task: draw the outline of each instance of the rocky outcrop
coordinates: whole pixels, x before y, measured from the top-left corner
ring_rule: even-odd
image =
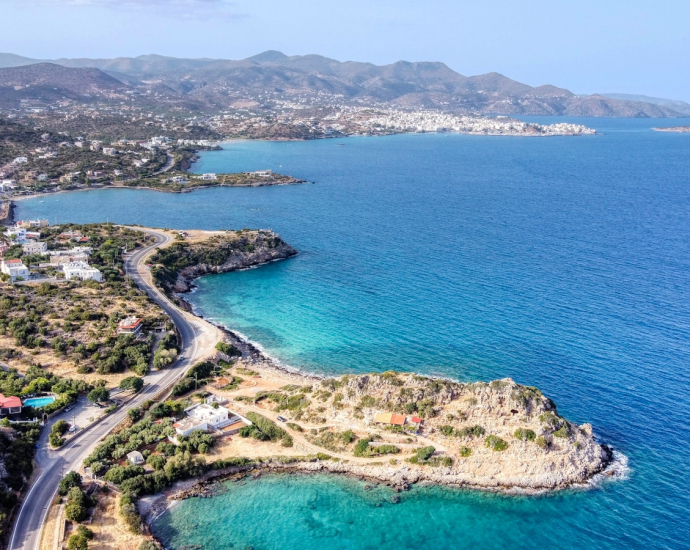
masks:
[[[159,250],[151,259],[153,265],[152,274],[157,284],[168,292],[182,293],[190,291],[194,279],[206,274],[228,272],[253,267],[273,261],[288,258],[297,254],[297,250],[286,243],[275,232],[267,230],[242,230],[212,233],[207,239],[195,242],[177,241],[170,246]]]

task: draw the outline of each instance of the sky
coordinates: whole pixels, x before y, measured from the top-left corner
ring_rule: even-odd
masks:
[[[397,61],[441,61],[464,76],[495,71],[530,85],[553,84],[580,93],[630,93],[690,101],[690,75],[688,59],[690,50],[690,0],[326,0],[0,0],[3,25],[0,34],[0,51],[41,59],[65,57],[120,57],[154,53],[177,57],[200,57],[241,59],[272,48],[290,55],[317,53],[343,61],[352,60],[385,64]]]

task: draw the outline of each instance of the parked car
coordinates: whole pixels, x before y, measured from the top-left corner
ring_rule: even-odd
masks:
[[[281,416],[277,416],[277,419],[282,422],[287,422],[287,419]]]

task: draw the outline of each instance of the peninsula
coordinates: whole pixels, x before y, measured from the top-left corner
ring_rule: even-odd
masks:
[[[70,385],[51,407],[50,434],[31,423],[34,441],[61,447],[70,472],[62,481],[49,455],[38,458],[46,476],[40,490],[27,494],[25,506],[47,506],[57,482],[64,507],[52,506],[41,519],[10,507],[7,516],[18,515],[13,537],[26,535],[30,522],[39,522],[32,533],[54,538],[56,522],[70,520],[66,535],[74,544],[91,536],[90,548],[115,540],[125,547],[155,548],[145,521],[169,498],[177,499],[208,490],[210,482],[261,471],[332,472],[385,483],[400,490],[419,482],[513,493],[536,493],[585,484],[613,462],[612,449],[596,441],[590,424],[575,424],[559,414],[556,404],[536,388],[519,384],[510,379],[469,383],[392,371],[324,378],[285,368],[235,333],[192,314],[182,298],[200,275],[232,271],[294,256],[298,252],[270,230],[215,231],[168,230],[95,224],[69,227],[69,237],[87,238],[92,242],[91,260],[107,275],[73,283],[54,276],[49,282],[18,281],[2,290],[4,335],[22,341],[17,355],[5,354],[15,370],[4,386],[11,395],[43,394]],[[67,405],[79,407],[78,392],[89,392],[89,400],[107,407],[103,416],[74,436],[59,412]],[[65,231],[47,227],[38,230],[52,248],[64,248]],[[79,303],[62,318],[58,313],[65,298]],[[31,324],[40,310],[56,322]],[[136,303],[137,318],[129,318],[129,301]],[[117,365],[108,359],[109,350],[118,350]],[[28,472],[15,491],[28,489]],[[14,309],[15,303],[30,314],[26,318]],[[123,258],[129,242],[135,249]],[[68,379],[54,377],[52,367]],[[107,491],[106,483],[118,488],[118,492]],[[42,413],[40,407],[23,414]],[[91,516],[89,528],[80,524]]]

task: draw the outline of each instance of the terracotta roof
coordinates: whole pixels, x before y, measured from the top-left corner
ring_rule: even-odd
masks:
[[[5,408],[10,408],[21,407],[22,405],[20,398],[15,396],[6,397],[2,394],[0,394],[0,407]]]
[[[21,264],[23,260],[19,259],[11,259],[9,260],[5,260],[5,263],[8,264]]]
[[[128,318],[123,320],[119,323],[119,328],[124,329],[131,329],[135,328],[142,323],[142,319],[141,318],[137,318],[133,319]]]
[[[419,417],[414,416],[410,418],[412,423],[420,424],[422,421],[423,420]]]
[[[401,426],[405,424],[406,418],[404,415],[401,415],[393,414],[390,423],[394,425],[399,425]]]

